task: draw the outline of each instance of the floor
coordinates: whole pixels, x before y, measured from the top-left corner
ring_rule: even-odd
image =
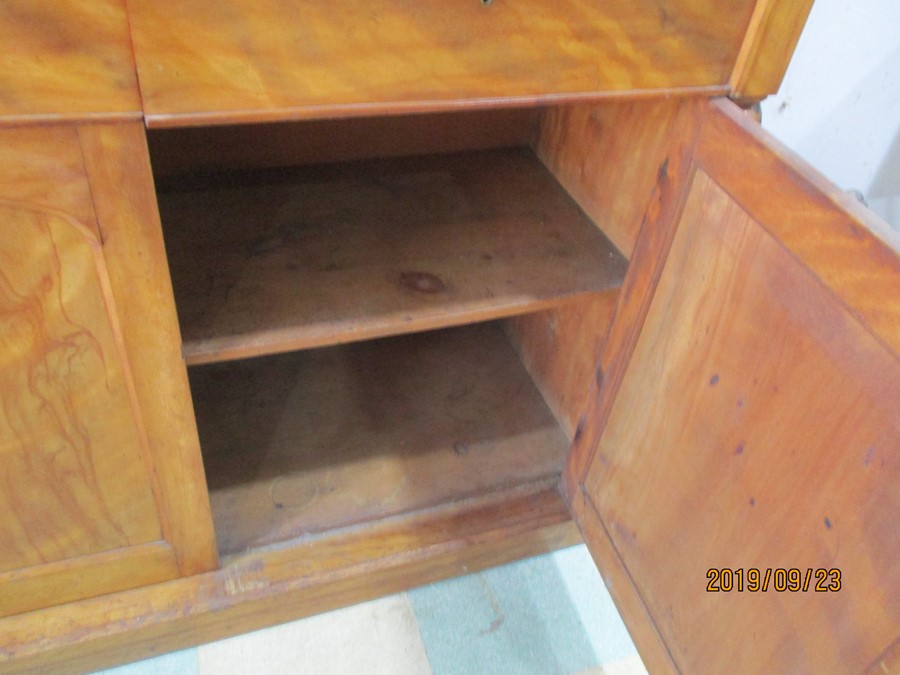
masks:
[[[102,672],[107,675],[219,675],[315,673],[321,675],[360,673],[379,675],[602,675],[631,675],[647,673],[584,546],[578,546],[467,576],[438,583],[404,593]]]

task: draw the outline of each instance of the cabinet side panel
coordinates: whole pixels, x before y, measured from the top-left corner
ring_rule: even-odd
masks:
[[[537,155],[580,206],[625,256],[632,258],[646,208],[656,185],[659,167],[674,153],[701,104],[695,100],[670,100],[615,102],[554,107],[542,112],[536,144]]]
[[[522,362],[567,436],[571,441],[579,425],[583,425],[586,405],[600,348],[608,331],[611,317],[616,305],[618,291],[614,290],[601,293],[589,294],[561,304],[551,309],[519,316],[506,320],[506,331]]]
[[[646,207],[640,216],[633,212],[634,207],[620,200],[620,193],[637,199],[636,194],[644,194],[645,189],[627,181],[621,184],[607,176],[617,174],[618,165],[606,161],[605,154],[598,148],[575,163],[567,163],[566,174],[571,176],[597,174],[597,182],[588,181],[581,184],[591,189],[596,208],[582,205],[605,232],[609,223],[622,223],[624,217],[641,217],[636,227],[637,237],[613,317],[594,367],[584,425],[576,432],[563,477],[563,489],[571,503],[601,435],[639,333],[672,240],[692,169],[691,158],[707,107],[703,100],[678,103],[677,111],[668,111],[667,137],[652,144],[658,153],[647,152],[646,157],[659,160],[649,173],[653,180],[646,188]],[[620,148],[627,161],[634,161],[630,173],[639,184],[646,180],[647,167],[637,168],[638,159],[631,159],[625,148]],[[640,120],[639,107],[636,103],[627,115],[623,135],[627,136],[631,128],[627,120]],[[565,137],[563,155],[578,148],[580,135]],[[608,140],[616,136],[615,129],[603,133]],[[574,113],[584,121],[587,110]],[[598,165],[605,167],[605,173],[591,167]],[[658,104],[652,102],[650,117]],[[583,162],[586,170],[576,169]]]
[[[208,497],[185,367],[180,351],[181,341],[143,130],[141,123],[84,125],[79,132],[103,241],[103,249],[119,313],[125,345],[133,370],[134,382],[149,441],[150,458],[157,475],[160,499],[170,541],[176,550],[181,574],[192,574],[216,567],[217,557]]]

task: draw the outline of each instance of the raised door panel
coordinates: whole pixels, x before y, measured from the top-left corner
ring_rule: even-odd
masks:
[[[172,578],[178,575],[177,551],[167,541],[168,519],[162,510],[145,428],[120,327],[76,129],[64,128],[2,130],[3,163],[0,174],[0,461],[0,616]],[[56,186],[56,191],[40,182],[42,174]]]
[[[606,416],[595,423],[593,451],[584,474],[568,476],[572,501],[594,555],[606,577],[619,584],[615,594],[646,659],[660,669],[687,672],[861,672],[879,660],[900,633],[900,273],[898,249],[868,229],[879,225],[783,150],[773,151],[762,133],[726,104],[711,105],[685,176],[686,194],[667,226],[674,232],[670,249],[658,248],[662,270],[618,390],[602,389],[594,410]]]

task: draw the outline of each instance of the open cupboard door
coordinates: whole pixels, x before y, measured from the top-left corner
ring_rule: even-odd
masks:
[[[650,671],[694,673],[851,673],[896,668],[900,650],[900,248],[882,223],[781,148],[729,101],[710,104],[694,136],[664,163],[636,245],[615,318],[598,368],[596,390],[567,466],[564,489],[590,549]]]

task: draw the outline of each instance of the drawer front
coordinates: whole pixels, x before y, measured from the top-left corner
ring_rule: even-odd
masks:
[[[274,0],[203,0],[173,4],[141,0],[129,4],[145,111],[152,126],[425,110],[458,105],[478,106],[512,102],[551,101],[607,93],[688,90],[725,92],[756,2],[749,0],[648,2],[644,1],[540,0],[350,0],[339,3],[285,3]]]

